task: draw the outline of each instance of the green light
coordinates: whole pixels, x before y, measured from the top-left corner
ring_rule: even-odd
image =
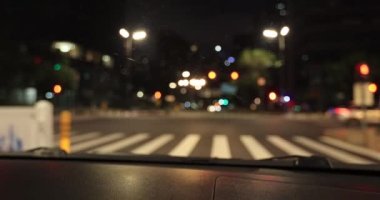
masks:
[[[62,65],[58,63],[53,66],[53,67],[55,71],[60,71],[62,69]]]
[[[227,106],[229,104],[229,100],[227,99],[219,99],[218,102],[220,105]]]
[[[229,105],[229,100],[228,99],[224,99],[224,105],[227,105],[225,106]]]

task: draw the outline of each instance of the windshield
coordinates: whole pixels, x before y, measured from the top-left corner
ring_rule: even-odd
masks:
[[[0,151],[5,152],[18,152],[40,147],[58,147],[71,154],[164,156],[188,158],[198,157],[205,158],[256,160],[287,156],[319,156],[327,158],[333,162],[351,165],[364,165],[371,169],[380,162],[380,140],[378,128],[380,124],[379,96],[377,90],[380,78],[379,64],[380,4],[376,1],[363,1],[331,0],[327,1],[271,0],[229,1],[225,0],[197,1],[151,0],[79,1],[3,1],[0,7],[2,26],[0,35]]]

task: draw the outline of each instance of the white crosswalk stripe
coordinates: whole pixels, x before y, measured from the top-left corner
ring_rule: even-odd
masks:
[[[174,135],[172,134],[166,134],[159,136],[159,137],[152,140],[153,141],[148,142],[137,148],[131,151],[133,153],[138,154],[142,154],[147,155],[152,153],[158,149],[163,146],[167,143],[174,139]]]
[[[169,153],[169,155],[174,156],[184,157],[189,156],[189,155],[197,145],[201,138],[199,134],[189,134],[191,135],[187,135],[173,150]]]
[[[93,150],[91,150],[91,152],[98,153],[102,153],[102,154],[106,153],[110,153],[115,152],[124,148],[142,141],[148,138],[149,136],[148,134],[144,133],[140,133],[123,139],[118,141],[117,142],[102,146]]]
[[[89,148],[94,147],[115,140],[119,139],[125,136],[124,135],[123,133],[114,133],[112,134],[107,134],[101,137],[97,138],[84,142],[78,144],[74,144],[71,149],[72,152],[77,152],[89,149]]]
[[[316,139],[302,136],[296,136],[289,138],[278,135],[270,135],[261,138],[257,138],[252,135],[236,135],[236,137],[230,137],[224,134],[217,134],[210,137],[204,137],[198,133],[191,133],[184,136],[183,135],[177,136],[173,134],[161,134],[154,137],[149,133],[140,133],[126,134],[121,132],[111,133],[89,132],[72,136],[72,153],[84,151],[94,153],[104,154],[116,152],[123,153],[130,153],[147,155],[154,154],[161,149],[170,156],[187,157],[192,156],[192,152],[203,152],[202,156],[227,159],[234,157],[231,150],[237,153],[244,151],[249,153],[252,159],[264,159],[284,155],[295,155],[306,156],[322,154],[329,158],[347,163],[364,164],[371,164],[380,162],[380,152],[338,140],[330,137],[322,136]],[[211,151],[207,151],[208,147],[201,147],[200,142],[204,140],[211,140]],[[134,145],[136,146],[132,151],[122,150]],[[232,144],[237,144],[235,140],[239,140],[239,145],[230,146]],[[56,143],[60,139],[56,137]],[[235,156],[239,159],[239,154]],[[283,154],[279,154],[280,150]]]
[[[211,157],[214,158],[224,158],[226,159],[231,158],[230,146],[229,145],[227,136],[223,135],[215,135],[213,138],[211,152]]]
[[[254,159],[264,159],[268,158],[273,157],[273,154],[271,153],[251,135],[241,135],[240,138],[241,141],[247,150]]]
[[[280,137],[275,135],[272,135],[267,137],[268,141],[283,151],[290,155],[309,156],[313,154],[295,145]]]
[[[352,152],[366,156],[377,160],[380,160],[380,152],[378,152],[371,150],[367,148],[362,147],[347,143],[339,140],[324,136],[323,136],[319,139],[322,141],[333,146],[335,146]]]
[[[365,159],[354,155],[329,146],[323,144],[307,138],[302,136],[297,136],[293,139],[297,142],[312,149],[320,152],[328,156],[340,161],[349,163],[360,164],[372,164],[374,163],[369,160]]]
[[[87,133],[78,135],[74,135],[71,137],[71,141],[72,143],[76,143],[87,140],[98,137],[101,135],[99,132],[91,132]]]

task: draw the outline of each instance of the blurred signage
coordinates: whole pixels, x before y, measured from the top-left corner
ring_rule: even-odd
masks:
[[[225,95],[235,95],[237,91],[237,86],[227,83],[222,83],[221,88],[221,93]]]
[[[355,82],[353,86],[353,102],[355,106],[373,106],[374,104],[374,94],[369,91],[368,88],[370,83],[368,82]]]
[[[53,138],[53,107],[51,103],[47,101],[39,101],[34,106],[26,107],[13,106],[5,107],[0,107],[0,151],[4,152],[15,151],[22,151],[39,147],[54,147]]]

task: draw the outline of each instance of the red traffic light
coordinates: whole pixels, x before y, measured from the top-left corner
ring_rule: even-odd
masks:
[[[358,69],[361,76],[365,76],[369,75],[370,71],[370,69],[368,65],[364,63],[362,64],[360,64]]]

